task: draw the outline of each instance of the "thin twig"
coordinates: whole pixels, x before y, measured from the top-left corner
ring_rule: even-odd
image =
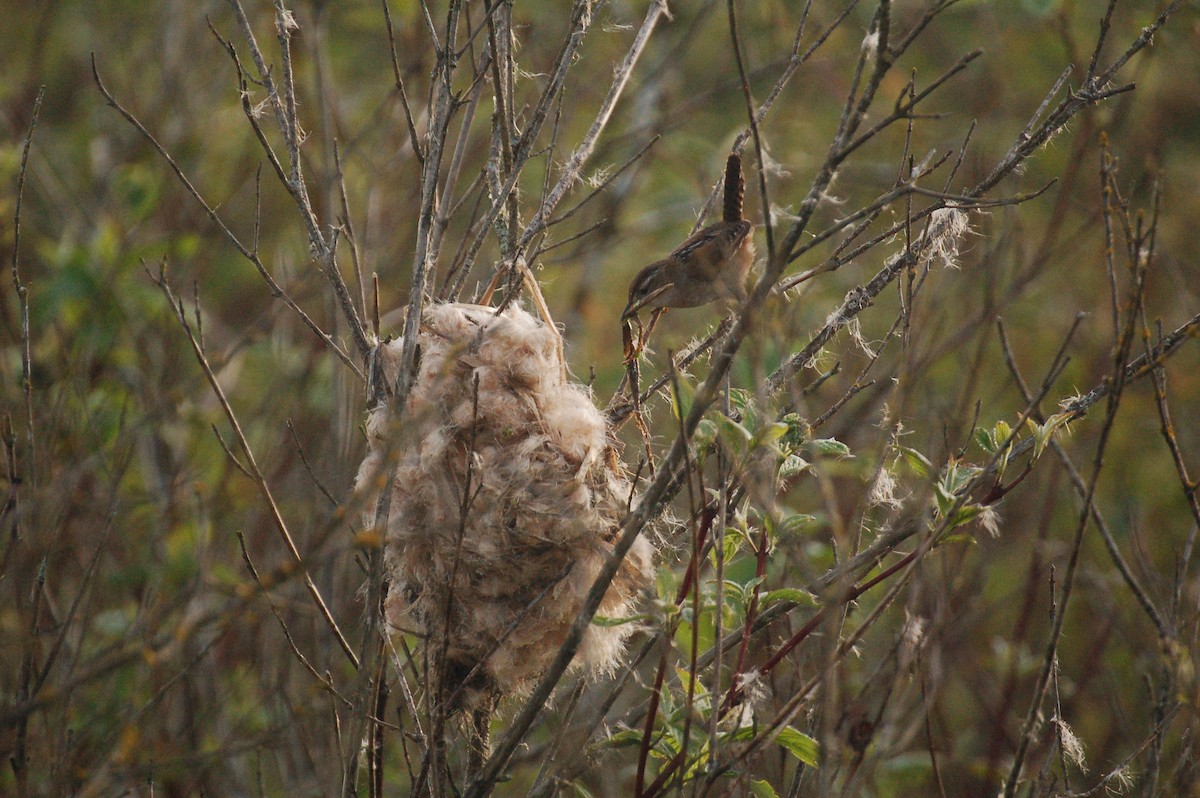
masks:
[[[164,266],[152,278],[163,293],[190,344],[198,362],[233,431],[253,480],[269,510],[272,521],[296,563],[302,563],[302,558],[285,521],[282,517],[272,492],[263,475],[241,426],[195,335],[180,302],[176,298],[167,281]],[[349,660],[357,669],[359,661],[333,617],[319,590],[306,570],[304,574],[305,586],[318,610]]]
[[[1120,551],[1114,537],[1098,507],[1092,504],[1092,518],[1116,567],[1140,605],[1154,624],[1160,638],[1172,637],[1172,631],[1145,590],[1138,581]],[[1032,400],[1033,396],[1020,373],[1002,320],[998,319],[997,326],[1005,360],[1023,397],[1027,402]],[[1050,446],[1064,467],[1078,495],[1083,498],[1086,493],[1086,484],[1069,455],[1058,440],[1051,439]],[[1044,423],[1045,419],[1039,409],[1033,417],[1040,423]]]
[[[381,0],[387,33],[389,49],[394,76],[394,81],[404,114],[412,148],[418,163],[423,165],[425,155],[422,151],[418,134],[405,88],[397,54],[393,25],[388,0]]]
[[[28,287],[22,281],[19,270],[20,248],[21,215],[29,153],[31,148],[45,92],[45,85],[39,87],[36,95],[29,125],[23,146],[17,180],[13,228],[12,232],[13,240],[11,259],[11,276],[20,307],[21,349],[21,376],[26,412],[26,437],[28,449],[26,454],[28,479],[31,486],[37,485],[35,422],[34,418],[31,348]]]
[[[230,229],[194,186],[171,156],[142,123],[120,104],[104,85],[99,75],[96,58],[92,53],[92,72],[95,83],[108,104],[112,107],[144,137],[165,161],[188,192],[201,206],[206,214],[244,258],[253,264],[270,289],[273,297],[281,299],[328,348],[361,379],[366,379],[362,371],[330,335],[320,328],[316,323],[275,280],[266,268],[257,251],[246,246]]]

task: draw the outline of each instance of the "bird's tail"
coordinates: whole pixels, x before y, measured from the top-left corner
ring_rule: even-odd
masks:
[[[736,153],[731,153],[728,158],[725,175],[724,190],[724,210],[723,221],[728,222],[740,221],[743,217],[744,181],[741,165],[740,156]]]

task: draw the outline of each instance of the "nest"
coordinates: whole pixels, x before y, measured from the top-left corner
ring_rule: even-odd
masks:
[[[384,461],[390,451],[398,460],[385,539],[385,564],[391,583],[384,613],[389,626],[426,639],[430,666],[441,687],[443,700],[454,694],[456,706],[471,706],[528,688],[551,663],[609,551],[633,491],[617,459],[606,422],[584,387],[567,380],[557,331],[515,306],[498,315],[494,308],[465,304],[440,304],[426,308],[419,330],[420,366],[402,425],[393,425],[386,405],[371,411],[367,421],[369,450],[357,476],[360,483],[392,470]],[[629,552],[598,609],[602,617],[627,617],[650,572],[654,548],[643,536]],[[615,667],[634,624],[592,625],[587,630],[571,667],[602,673]],[[403,343],[398,340],[380,346],[379,359],[389,383],[396,379]],[[370,499],[368,524],[373,520],[376,494]]]

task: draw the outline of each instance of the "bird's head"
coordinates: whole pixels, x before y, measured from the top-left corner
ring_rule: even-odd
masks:
[[[664,303],[659,301],[674,285],[674,278],[669,269],[669,258],[653,263],[641,270],[630,285],[628,301],[621,317],[623,321],[629,319],[644,307],[664,307]]]

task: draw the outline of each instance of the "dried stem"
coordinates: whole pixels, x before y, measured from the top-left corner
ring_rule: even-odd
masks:
[[[303,567],[303,560],[285,521],[282,517],[272,492],[258,464],[242,428],[193,331],[181,302],[176,298],[167,281],[164,264],[152,278],[163,293],[184,333],[201,368],[231,427],[249,471],[271,516],[272,521],[295,562]],[[305,586],[317,609],[350,662],[357,668],[359,664],[359,659],[340,630],[319,590],[305,570],[304,575]]]

